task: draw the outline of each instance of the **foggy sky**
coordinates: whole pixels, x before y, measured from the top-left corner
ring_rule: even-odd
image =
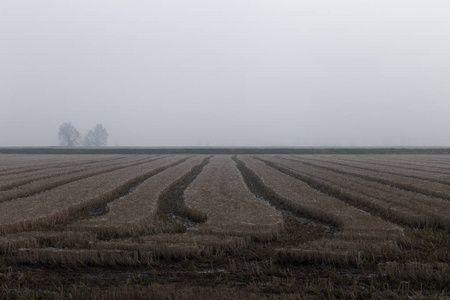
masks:
[[[446,0],[379,0],[308,1],[238,0],[84,1],[6,0],[0,2],[0,146],[58,146],[58,126],[64,122],[72,122],[83,135],[99,122],[109,131],[109,146],[450,146],[450,2]]]

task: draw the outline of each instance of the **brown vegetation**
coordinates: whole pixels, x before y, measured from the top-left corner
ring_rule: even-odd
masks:
[[[423,191],[430,190],[450,172],[450,158],[446,156],[281,156],[277,155],[239,156],[180,155],[164,157],[142,155],[128,156],[0,155],[0,187],[12,189],[0,191],[0,251],[0,299],[235,299],[397,299],[401,297],[415,299],[447,299],[450,295],[449,285],[450,241],[450,201],[450,194],[442,190],[442,197],[434,197]],[[416,181],[423,185],[420,193],[404,186]],[[432,173],[428,180],[416,179]]]
[[[357,176],[370,181],[375,181],[383,184],[388,185],[434,197],[440,197],[450,199],[450,182],[446,181],[441,182],[429,180],[422,176],[408,175],[410,176],[401,175],[384,171],[370,170],[371,169],[353,167],[337,162],[328,162],[321,159],[312,159],[296,157],[294,158],[305,164],[336,172],[340,174]]]
[[[369,164],[377,166],[394,167],[400,169],[419,171],[425,171],[432,172],[433,175],[438,174],[445,174],[450,175],[450,170],[449,166],[446,167],[441,164],[432,164],[421,161],[419,157],[415,157],[409,158],[415,160],[408,160],[396,158],[375,158],[369,157],[369,158],[349,156],[350,157],[344,157],[341,156],[332,158],[336,160],[344,162],[357,162]]]
[[[370,244],[383,245],[382,249],[376,252],[382,252],[388,249],[392,251],[396,249],[394,242],[403,236],[401,229],[393,224],[382,220],[353,207],[335,198],[326,195],[310,187],[309,185],[279,171],[271,168],[267,168],[263,162],[246,157],[241,159],[251,171],[262,180],[264,184],[271,192],[279,197],[287,206],[295,210],[300,211],[312,218],[337,225],[340,231],[332,241],[328,240],[316,241],[300,245],[291,249],[279,249],[278,254],[280,261],[287,259],[291,261],[296,259],[300,262],[311,260],[316,261],[348,263],[350,258],[361,256],[362,252],[374,249]],[[346,245],[339,248],[332,249],[328,245]]]
[[[210,164],[208,164],[197,178],[188,188],[185,193],[185,201],[188,208],[203,212],[207,217],[207,221],[190,229],[198,233],[208,233],[232,235],[247,235],[263,239],[268,239],[276,236],[283,226],[283,221],[280,213],[266,203],[255,197],[249,190],[245,184],[242,176],[230,156],[217,156],[212,158]]]
[[[450,229],[450,208],[447,200],[407,191],[373,181],[346,174],[337,174],[333,171],[312,166],[297,161],[284,158],[268,157],[264,157],[265,161],[289,175],[306,182],[323,192],[338,198],[367,211],[378,214],[382,217],[393,221],[412,226],[429,227],[436,227]]]
[[[77,172],[70,172],[64,175],[51,176],[47,178],[33,179],[22,182],[13,181],[6,190],[0,191],[0,202],[2,202],[30,196],[34,194],[40,193],[68,183],[94,176],[141,164],[155,160],[160,158],[156,157],[148,158],[130,158],[123,162],[108,164],[104,167],[90,168],[85,168]]]
[[[197,156],[182,163],[166,169],[148,179],[138,186],[133,192],[122,197],[112,202],[108,203],[105,214],[97,217],[84,220],[72,226],[81,230],[91,230],[96,232],[102,236],[116,236],[139,235],[146,233],[154,233],[164,231],[164,223],[159,219],[157,214],[159,201],[161,197],[182,180],[197,166],[204,160],[204,157]]]
[[[34,229],[45,226],[51,226],[65,221],[78,212],[103,203],[107,203],[135,184],[149,177],[179,160],[181,157],[174,156],[167,158],[120,169],[96,176],[92,178],[88,178],[60,186],[43,193],[28,197],[6,202],[0,203],[0,210],[1,214],[0,225],[0,232],[14,232]]]
[[[70,174],[73,175],[79,172],[85,172],[90,169],[97,169],[106,166],[111,166],[111,163],[124,158],[120,157],[114,157],[114,158],[94,160],[95,159],[87,160],[80,162],[65,161],[53,164],[48,163],[48,166],[42,167],[35,169],[29,169],[25,171],[10,173],[4,175],[0,175],[0,191],[11,189],[32,182],[48,178]]]

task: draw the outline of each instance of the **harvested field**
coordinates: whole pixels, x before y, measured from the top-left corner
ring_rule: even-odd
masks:
[[[359,162],[381,166],[395,167],[401,169],[421,171],[430,171],[436,174],[450,174],[450,166],[447,166],[443,163],[428,163],[419,159],[414,160],[410,160],[406,158],[398,158],[394,160],[387,162],[381,157],[379,158],[374,158],[370,159],[357,157],[340,157],[336,160],[344,162]]]
[[[153,233],[159,230],[163,232],[164,228],[160,229],[156,227],[164,223],[160,220],[161,216],[157,215],[158,209],[159,199],[192,171],[192,169],[201,164],[205,158],[198,156],[166,169],[144,181],[130,193],[116,200],[109,203],[106,208],[105,214],[92,218],[86,219],[73,225],[75,228],[83,230],[93,230],[101,235],[108,234],[113,236],[134,235],[141,235],[144,233]]]
[[[396,222],[424,227],[425,226],[438,227],[450,229],[450,212],[448,204],[448,200],[424,195],[401,189],[380,183],[375,181],[365,180],[355,176],[344,174],[337,176],[333,171],[303,164],[300,162],[286,158],[269,157],[263,159],[274,167],[294,177],[308,182],[313,185],[318,189],[322,191],[358,207],[365,209]]]
[[[355,161],[345,160],[341,158],[334,158],[331,160],[325,159],[327,158],[323,158],[319,161],[324,161],[336,164],[341,166],[346,167],[357,169],[367,170],[377,172],[384,174],[396,175],[434,182],[445,184],[449,184],[450,176],[448,172],[444,172],[440,170],[431,169],[431,170],[422,169],[418,168],[414,168],[396,165],[396,163],[388,164],[373,163],[373,162],[363,160]]]
[[[16,173],[12,174],[10,173],[6,175],[0,176],[0,179],[2,183],[0,187],[0,191],[10,190],[24,185],[28,183],[35,182],[45,179],[54,177],[58,177],[69,174],[73,176],[78,172],[81,173],[87,170],[92,169],[97,169],[106,166],[115,165],[110,162],[117,159],[112,159],[104,162],[92,161],[74,164],[69,164],[66,162],[59,165],[52,165],[48,168],[42,168],[29,170],[25,172]],[[40,181],[39,184],[43,184]]]
[[[151,176],[162,168],[167,168],[172,164],[180,160],[180,157],[172,157],[145,163],[133,164],[129,167],[121,168],[117,170],[107,172],[103,172],[99,175],[78,180],[71,182],[32,196],[13,200],[0,203],[0,209],[2,216],[0,223],[0,232],[24,231],[44,226],[53,225],[67,221],[71,215],[83,210],[87,210],[91,207],[110,201],[140,181]],[[3,212],[9,212],[4,215]]]
[[[187,207],[204,213],[207,221],[190,229],[193,231],[200,232],[210,232],[218,234],[233,235],[248,235],[262,239],[269,239],[276,235],[282,230],[283,224],[281,213],[251,193],[246,185],[242,176],[230,156],[216,156],[211,160],[210,164],[205,167],[203,171],[193,183],[188,188],[185,192],[186,202]]]
[[[371,181],[373,181],[411,191],[430,196],[444,198],[450,200],[450,182],[448,181],[437,180],[434,178],[428,178],[423,173],[423,172],[416,176],[413,171],[409,172],[400,172],[389,171],[388,167],[384,168],[373,169],[373,167],[368,168],[363,167],[351,166],[347,164],[336,161],[329,161],[325,158],[312,158],[296,157],[296,159],[307,165],[313,166],[343,174],[356,176]]]
[[[18,181],[6,182],[3,184],[8,186],[4,190],[0,191],[0,202],[16,199],[33,195],[56,187],[64,184],[104,173],[113,171],[124,168],[141,164],[142,162],[155,160],[159,157],[147,158],[130,158],[123,162],[113,163],[103,166],[91,168],[83,168],[77,171],[76,169],[72,171],[54,176],[49,175],[49,176],[42,178],[38,176],[24,181]]]
[[[0,299],[103,299],[108,298],[179,299],[181,294],[187,299],[249,299],[253,298],[288,299],[395,299],[399,298],[446,299],[450,298],[450,155],[187,155],[30,155],[9,154],[0,156]]]
[[[286,255],[292,260],[294,256],[300,261],[307,261],[311,259],[310,253],[315,253],[314,260],[327,261],[329,256],[337,257],[332,262],[348,264],[348,255],[358,256],[357,254],[370,248],[375,251],[372,245],[381,245],[380,241],[386,241],[385,246],[391,251],[396,248],[395,244],[403,235],[401,228],[356,208],[336,198],[327,195],[311,187],[306,183],[288,175],[267,167],[263,162],[250,158],[246,158],[242,160],[250,172],[262,181],[268,192],[288,209],[292,211],[336,226],[338,231],[333,240],[325,239],[303,244],[301,248],[279,249],[278,259],[283,260]],[[345,247],[333,248],[329,246],[342,244],[344,242]],[[376,249],[377,254],[383,251]],[[302,256],[306,253],[306,257]]]

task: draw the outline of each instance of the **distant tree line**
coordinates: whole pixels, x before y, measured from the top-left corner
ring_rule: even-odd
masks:
[[[92,147],[102,147],[107,145],[108,132],[101,124],[97,124],[94,128],[90,129],[84,137],[83,139],[80,133],[71,122],[67,122],[60,125],[58,135],[59,140],[61,146],[68,147],[75,147],[79,146]]]

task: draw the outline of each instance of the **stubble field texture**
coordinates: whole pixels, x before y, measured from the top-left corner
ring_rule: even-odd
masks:
[[[448,299],[450,294],[450,155],[112,155],[2,154],[0,158],[0,299],[324,299]]]

